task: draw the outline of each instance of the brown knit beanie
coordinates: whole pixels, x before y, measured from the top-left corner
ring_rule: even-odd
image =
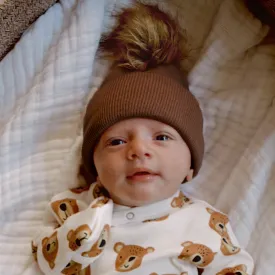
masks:
[[[202,164],[204,150],[203,127],[203,119],[200,107],[196,99],[188,89],[186,79],[172,63],[179,55],[179,33],[172,33],[178,28],[170,23],[173,22],[169,17],[155,7],[140,5],[132,9],[128,9],[120,14],[119,19],[124,21],[119,23],[118,27],[105,39],[102,45],[104,50],[113,53],[114,59],[116,63],[102,85],[93,96],[87,107],[84,122],[82,157],[85,168],[94,176],[96,176],[96,171],[94,166],[93,157],[95,147],[101,136],[108,128],[116,123],[126,119],[135,118],[144,118],[153,119],[169,125],[176,129],[190,149],[192,161],[192,167],[196,176]],[[158,51],[158,54],[152,55],[149,59],[144,57],[144,53],[140,51],[145,49],[136,44],[141,42],[139,41],[134,42],[121,41],[121,37],[126,31],[121,29],[125,23],[127,24],[127,31],[131,28],[131,12],[143,22],[139,27],[140,29],[148,16],[152,20],[151,24],[156,24],[156,20],[160,20],[159,15],[164,16],[166,21],[162,19],[167,28],[167,20],[169,20],[169,26],[174,30],[166,29],[167,37],[161,42],[168,44],[158,46],[164,53]],[[129,48],[133,50],[133,46],[140,50],[138,55],[136,50],[132,57],[129,53]],[[123,53],[122,42],[128,47],[128,56]],[[152,45],[151,46],[149,52],[154,53]],[[136,25],[131,31],[138,29]],[[126,22],[124,16],[130,21]],[[120,55],[116,52],[119,48]],[[158,36],[161,31],[157,30]],[[112,43],[112,47],[107,47]],[[141,31],[139,28],[139,35]]]

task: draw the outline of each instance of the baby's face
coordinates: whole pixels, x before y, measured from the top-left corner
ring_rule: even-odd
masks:
[[[140,206],[162,200],[171,196],[179,189],[180,185],[184,179],[190,180],[192,177],[190,150],[177,131],[170,126],[158,121],[147,119],[135,118],[122,121],[109,128],[102,136],[94,152],[94,161],[98,175],[98,180],[108,191],[115,203],[128,206]]]

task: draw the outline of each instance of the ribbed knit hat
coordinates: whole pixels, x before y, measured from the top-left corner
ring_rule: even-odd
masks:
[[[186,82],[182,78],[177,68],[172,65],[168,66],[162,66],[143,72],[130,72],[117,68],[108,76],[103,84],[94,95],[88,104],[84,121],[84,132],[82,153],[83,163],[86,169],[96,177],[96,173],[93,160],[94,149],[101,136],[109,127],[122,120],[133,118],[144,118],[153,119],[169,125],[176,129],[190,149],[192,161],[192,167],[196,176],[201,166],[204,150],[203,127],[203,117],[198,102],[186,86]]]

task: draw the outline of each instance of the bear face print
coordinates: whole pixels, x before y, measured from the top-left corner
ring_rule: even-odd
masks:
[[[208,213],[212,215],[210,217],[209,224],[210,228],[217,232],[218,234],[222,236],[227,230],[226,226],[229,221],[228,217],[225,215],[219,212],[214,211],[213,209],[207,208]]]
[[[152,222],[156,222],[163,221],[167,219],[168,219],[169,215],[169,214],[165,216],[159,218],[153,219],[144,220],[143,223]]]
[[[57,232],[55,232],[49,237],[47,237],[42,240],[42,252],[45,259],[48,263],[50,268],[53,269],[55,266],[55,261],[58,251],[58,243]]]
[[[90,250],[82,253],[82,256],[87,257],[96,257],[102,252],[108,241],[109,236],[110,226],[109,225],[105,225],[101,233],[99,238],[95,244],[94,244]]]
[[[214,253],[210,248],[206,246],[201,244],[197,244],[189,241],[182,243],[183,248],[184,247],[181,253],[178,257],[178,258],[183,260],[187,260],[195,265],[200,268],[204,267],[208,265],[212,262],[214,258],[217,253]]]
[[[37,262],[37,246],[33,244],[35,243],[33,241],[31,242],[32,250],[32,254],[35,261]]]
[[[229,233],[224,233],[221,239],[221,246],[220,248],[223,255],[227,256],[234,255],[240,252],[240,248],[236,246],[233,245],[229,235],[227,234]]]
[[[71,199],[67,198],[66,199],[54,201],[55,202],[51,203],[51,206],[54,212],[58,217],[59,218],[61,223],[65,223],[63,222],[70,216],[80,211],[79,210],[77,203],[75,199]]]
[[[87,242],[92,233],[92,231],[88,225],[87,224],[79,226],[76,230],[70,230],[67,235],[67,239],[69,242],[69,248],[74,251],[78,249],[80,247],[86,242]]]
[[[192,202],[189,198],[184,195],[182,191],[181,190],[178,196],[178,197],[173,198],[172,203],[171,201],[171,206],[174,208],[181,208],[186,204],[192,204]]]
[[[248,275],[247,270],[247,269],[246,265],[245,265],[241,264],[243,265],[238,265],[234,267],[230,268],[226,268],[216,274],[217,275],[227,275],[231,273],[231,274],[238,275]]]
[[[108,203],[109,199],[110,198],[105,197],[101,197],[103,198],[99,198],[96,202],[95,200],[95,203],[92,203],[91,208],[94,208],[101,207]]]
[[[128,272],[137,268],[142,264],[143,257],[149,253],[153,253],[155,249],[151,247],[145,248],[142,247],[137,245],[126,245],[121,242],[119,242],[114,245],[114,250],[117,254],[118,253],[115,264],[116,271],[123,272]]]
[[[71,275],[76,275],[81,271],[82,265],[79,263],[72,261],[70,261],[67,265],[61,272],[62,274]]]
[[[84,187],[81,186],[79,187],[78,187],[70,189],[71,192],[76,194],[80,194],[86,191],[88,191],[90,187],[88,186],[82,186]]]

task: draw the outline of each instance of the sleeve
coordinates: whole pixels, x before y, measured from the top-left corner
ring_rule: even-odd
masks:
[[[37,236],[32,242],[32,248],[33,254],[41,270],[45,274],[73,274],[85,268],[97,259],[100,255],[108,241],[113,209],[113,203],[109,198],[102,196],[96,198],[92,195],[95,185],[86,190],[77,190],[77,192],[67,191],[55,196],[48,205],[47,211],[48,215],[47,219],[51,224],[42,228]],[[54,226],[53,220],[55,220],[57,226]],[[53,214],[51,218],[49,214]]]
[[[231,227],[228,217],[224,214],[216,210],[211,207],[207,207],[208,221],[205,232],[207,238],[207,229],[209,232],[209,238],[212,239],[214,238],[210,235],[214,233],[216,236],[216,243],[212,242],[212,247],[207,245],[204,248],[205,255],[204,260],[198,267],[201,271],[203,275],[224,275],[233,274],[252,275],[254,268],[254,263],[252,258],[247,251],[240,247]]]
[[[48,204],[44,216],[44,223],[51,226],[56,227],[61,225],[65,222],[67,218],[74,214],[79,212],[87,208],[89,204],[93,202],[93,200],[102,196],[104,197],[108,197],[107,191],[97,183],[94,183],[89,186],[79,187],[70,189],[58,194],[54,196]]]

